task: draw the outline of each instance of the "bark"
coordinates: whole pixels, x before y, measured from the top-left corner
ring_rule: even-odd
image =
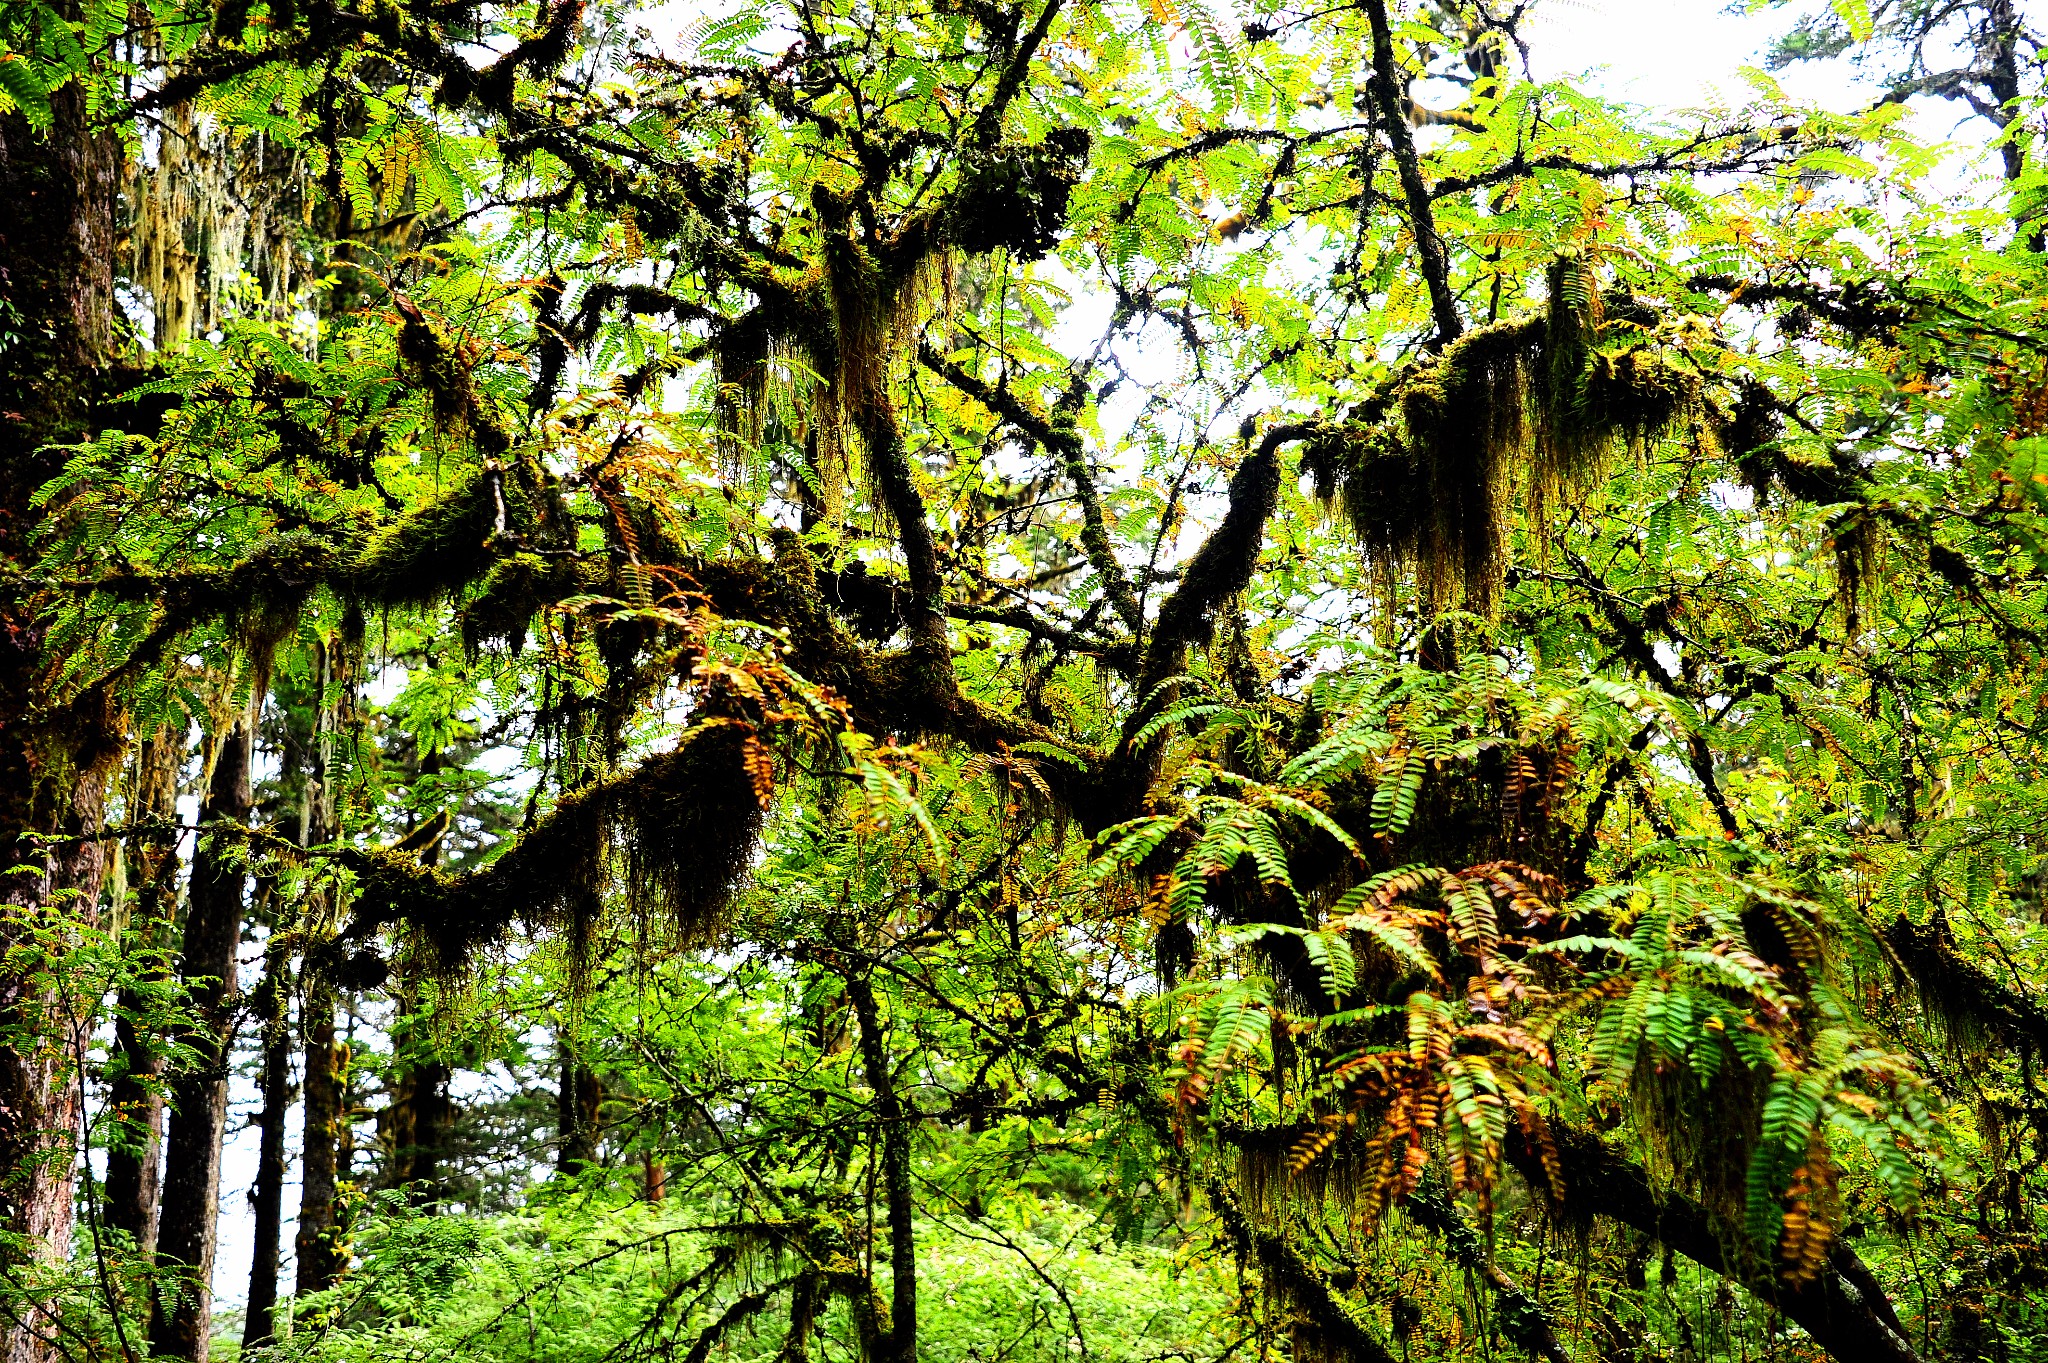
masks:
[[[122,159],[117,139],[94,128],[75,84],[52,94],[53,126],[38,137],[18,114],[0,115],[0,298],[6,305],[7,348],[0,355],[0,569],[32,562],[40,511],[30,505],[30,495],[62,466],[50,443],[78,438],[89,429],[92,386],[109,346],[116,195]],[[50,995],[33,963],[40,945],[65,942],[72,924],[95,921],[105,862],[98,840],[108,776],[118,755],[119,724],[103,704],[87,700],[52,722],[43,683],[50,674],[38,617],[41,602],[20,591],[0,592],[0,873],[0,962],[0,1032],[68,1039],[78,1004]],[[34,1282],[29,1263],[63,1255],[72,1223],[77,1092],[67,1045],[0,1049],[0,1230],[12,1247],[0,1260],[0,1271],[17,1284]],[[0,1363],[26,1363],[49,1356],[52,1325],[19,1299],[0,1328]],[[24,840],[35,833],[78,839],[47,850]]]
[[[1704,1207],[1679,1194],[1658,1189],[1641,1168],[1606,1147],[1596,1136],[1559,1127],[1552,1132],[1563,1173],[1564,1199],[1558,1209],[1563,1216],[1583,1223],[1597,1213],[1653,1237],[1670,1249],[1741,1285],[1803,1329],[1819,1347],[1841,1363],[1923,1363],[1869,1270],[1846,1245],[1837,1241],[1822,1272],[1803,1284],[1788,1284],[1776,1275],[1767,1259],[1743,1251],[1742,1231],[1719,1227]],[[1539,1154],[1511,1127],[1509,1156],[1533,1188],[1548,1187]]]
[[[117,994],[114,1071],[109,1087],[109,1109],[124,1126],[122,1139],[108,1148],[104,1220],[107,1227],[127,1233],[145,1260],[155,1253],[163,1126],[162,1054],[145,1027],[136,1022],[147,1005],[141,987],[129,987]],[[146,955],[142,973],[153,979],[161,975],[162,963],[155,955],[167,946],[176,915],[176,883],[180,865],[174,832],[141,833],[131,842],[137,894],[130,921],[131,942]],[[141,745],[132,810],[135,817],[174,821],[183,743],[167,729]]]
[[[446,1195],[445,1169],[454,1108],[446,1092],[453,1073],[447,1065],[430,1061],[409,1065],[398,1078],[384,1120],[391,1145],[387,1181],[394,1187],[407,1189],[415,1206],[437,1205]]]
[[[1980,57],[1987,67],[1986,88],[2000,115],[1994,121],[2003,125],[2007,119],[2020,115],[2018,103],[2021,93],[2019,55],[2022,37],[2022,28],[2012,0],[1991,0],[1981,20]],[[2011,138],[2000,147],[2005,179],[2010,182],[2019,180],[2024,172],[2023,144],[2019,138]]]
[[[643,1151],[643,1191],[645,1200],[651,1204],[658,1204],[664,1201],[667,1175],[665,1164],[658,1160],[652,1150]]]
[[[244,716],[221,743],[201,823],[222,831],[203,834],[194,860],[184,941],[183,974],[195,1019],[188,1041],[197,1055],[195,1067],[170,1085],[171,1115],[166,1146],[157,1264],[167,1274],[158,1289],[149,1333],[152,1356],[204,1363],[208,1356],[222,1140],[228,1100],[227,1064],[235,987],[236,958],[246,881],[241,849],[230,830],[245,826],[251,810],[252,727]]]
[[[344,1260],[338,1237],[337,1213],[338,1151],[343,1109],[343,1073],[346,1063],[346,1049],[337,1045],[335,1029],[336,997],[331,986],[315,977],[309,967],[305,974],[305,996],[301,1011],[305,1034],[304,1046],[302,1192],[295,1242],[297,1261],[296,1290],[301,1296],[326,1290],[337,1282]]]
[[[561,1078],[557,1093],[557,1168],[563,1173],[576,1173],[595,1164],[597,1157],[599,1113],[602,1099],[602,1087],[596,1075],[579,1061],[571,1047],[565,1041],[561,1048]]]
[[[859,1026],[859,1045],[867,1084],[874,1091],[881,1150],[881,1170],[887,1210],[891,1273],[890,1317],[887,1329],[880,1333],[875,1363],[916,1363],[918,1338],[916,1254],[911,1167],[912,1122],[893,1081],[878,1004],[867,977],[859,973],[847,975],[848,995]]]
[[[349,1050],[336,1042],[335,1021],[338,1000],[333,985],[308,964],[301,971],[302,998],[300,1016],[303,1039],[301,1198],[295,1238],[296,1291],[301,1297],[334,1287],[348,1259],[337,1204],[341,1170],[340,1152],[346,1113],[344,1085]],[[325,696],[333,679],[331,659],[323,647],[318,652],[319,716],[309,749],[310,765],[299,832],[299,843],[309,847],[328,841],[334,825],[328,776],[334,722]]]
[[[279,1286],[283,1185],[286,1171],[285,1128],[291,1096],[290,1036],[287,997],[289,958],[273,924],[273,938],[266,951],[265,972],[258,991],[256,1016],[262,1027],[261,1110],[256,1120],[261,1134],[257,1171],[251,1197],[254,1220],[254,1242],[242,1348],[251,1349],[274,1338],[274,1315]]]
[[[1380,119],[1391,142],[1417,248],[1419,264],[1429,291],[1439,344],[1445,344],[1462,334],[1462,323],[1450,281],[1447,254],[1434,222],[1432,198],[1421,173],[1419,159],[1407,120],[1406,83],[1397,67],[1385,0],[1364,0],[1372,34],[1374,77],[1372,84]]]

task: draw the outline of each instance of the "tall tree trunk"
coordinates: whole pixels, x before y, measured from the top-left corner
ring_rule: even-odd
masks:
[[[438,1059],[417,1060],[419,1051],[430,1048],[432,1040],[411,990],[401,992],[392,1037],[395,1065],[392,1097],[383,1119],[391,1142],[388,1182],[394,1187],[407,1188],[415,1205],[433,1208],[446,1197],[445,1171],[455,1109],[448,1092],[453,1070]],[[412,831],[401,846],[417,850],[422,865],[435,868],[440,863],[448,816],[440,813]],[[444,766],[439,754],[430,754],[421,762],[422,773],[434,773]]]
[[[447,1094],[452,1069],[436,1060],[415,1061],[403,1054],[418,1044],[419,1023],[409,1005],[403,1004],[393,1038],[397,1059],[390,1099],[379,1120],[388,1155],[385,1180],[390,1187],[406,1189],[415,1205],[431,1207],[445,1197],[445,1168],[454,1107]]]
[[[557,1093],[557,1167],[560,1172],[574,1174],[596,1163],[599,1114],[602,1098],[602,1087],[596,1075],[580,1062],[567,1037],[560,1039],[560,1081]]]
[[[130,985],[118,993],[113,1073],[109,1088],[109,1106],[124,1128],[108,1149],[104,1220],[108,1227],[127,1233],[145,1259],[155,1254],[163,1110],[160,1080],[164,1057],[146,1027],[136,1021],[148,1005],[142,987]],[[176,915],[178,860],[175,832],[168,829],[141,833],[132,840],[136,898],[130,922],[130,942],[146,957],[141,970],[146,979],[161,977],[162,961],[150,958],[167,947]],[[177,786],[184,750],[182,739],[167,728],[141,745],[131,809],[133,817],[175,822]]]
[[[879,1007],[867,975],[852,972],[846,976],[848,996],[860,1030],[859,1043],[866,1081],[875,1094],[876,1113],[880,1126],[881,1168],[890,1239],[891,1299],[889,1326],[880,1341],[878,1363],[916,1363],[918,1332],[916,1252],[911,1164],[912,1118],[895,1086]]]
[[[295,1238],[296,1293],[302,1296],[329,1290],[338,1280],[347,1255],[340,1241],[337,1209],[339,1149],[344,1119],[343,1075],[347,1064],[346,1048],[338,1046],[335,1029],[337,994],[309,958],[301,968],[301,1029],[303,1036],[301,1199]],[[331,656],[324,645],[318,647],[319,696],[299,833],[301,845],[313,846],[329,840],[334,823],[329,777],[333,725],[328,690],[334,680]]]
[[[78,438],[88,430],[93,385],[109,345],[116,194],[122,159],[118,139],[96,127],[75,84],[52,94],[53,124],[39,137],[18,113],[0,114],[0,297],[8,305],[10,339],[0,358],[0,568],[31,564],[40,512],[30,496],[62,466],[50,443]],[[52,717],[43,681],[50,673],[38,616],[41,602],[26,592],[0,592],[0,955],[0,1030],[10,1035],[69,1039],[79,1002],[52,996],[35,957],[70,940],[70,926],[95,921],[105,861],[98,835],[109,773],[118,757],[119,723],[103,702],[71,706]],[[6,1237],[0,1269],[15,1284],[33,1283],[32,1263],[62,1256],[72,1222],[77,1090],[68,1045],[0,1048],[0,1234]],[[50,1355],[51,1324],[19,1300],[0,1328],[0,1363],[27,1363]],[[77,839],[49,850],[26,840],[39,832]],[[76,5],[57,5],[68,18]]]
[[[296,1291],[300,1296],[327,1290],[338,1280],[342,1264],[337,1241],[337,1159],[343,1103],[342,1078],[345,1051],[337,1045],[335,1029],[336,997],[333,987],[307,967],[302,973],[305,982],[301,1016],[304,1034],[302,1194],[295,1243],[297,1262]]]
[[[436,1206],[447,1197],[447,1165],[455,1108],[448,1091],[452,1075],[451,1067],[433,1060],[416,1067],[412,1076],[413,1144],[408,1180],[413,1186],[414,1202],[422,1206]]]
[[[290,1031],[287,999],[290,963],[277,923],[272,925],[272,939],[266,951],[265,972],[258,991],[256,1015],[263,1029],[261,1082],[263,1105],[257,1119],[260,1135],[258,1166],[251,1197],[254,1220],[254,1242],[242,1344],[247,1350],[270,1341],[275,1335],[274,1314],[279,1288],[283,1186],[286,1171],[285,1128],[291,1097]]]
[[[170,1274],[159,1286],[149,1333],[152,1355],[206,1363],[211,1319],[211,1286],[217,1240],[219,1177],[228,1092],[227,1062],[245,881],[241,849],[226,832],[204,834],[194,861],[184,942],[184,977],[197,1020],[190,1038],[197,1066],[170,1086],[172,1111],[166,1148],[157,1264]],[[252,726],[245,715],[220,745],[201,823],[221,830],[245,826],[251,810]]]

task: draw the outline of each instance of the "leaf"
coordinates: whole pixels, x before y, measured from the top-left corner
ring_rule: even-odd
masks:
[[[52,113],[49,101],[49,91],[29,61],[18,53],[0,51],[0,90],[33,127],[39,130],[46,130],[52,125]]]

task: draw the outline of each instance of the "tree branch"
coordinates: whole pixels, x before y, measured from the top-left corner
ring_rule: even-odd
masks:
[[[1430,293],[1438,341],[1447,344],[1463,331],[1450,281],[1446,251],[1435,226],[1430,192],[1420,170],[1419,160],[1403,106],[1404,85],[1399,79],[1385,0],[1363,0],[1372,31],[1375,98],[1393,150],[1417,246],[1420,266]]]

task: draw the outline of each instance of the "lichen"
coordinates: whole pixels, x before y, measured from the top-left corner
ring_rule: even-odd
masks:
[[[588,943],[607,894],[647,929],[659,929],[679,944],[701,943],[716,934],[726,902],[750,863],[762,824],[762,811],[745,765],[745,735],[739,726],[714,725],[700,729],[681,748],[563,796],[551,811],[483,869],[456,876],[420,864],[413,855],[387,850],[349,852],[346,858],[358,881],[357,915],[348,935],[358,940],[381,926],[399,926],[407,963],[416,971],[441,980],[459,978],[476,954],[501,940],[514,925],[558,931],[575,943]]]
[[[1391,597],[1394,583],[1412,570],[1425,612],[1461,607],[1484,614],[1495,610],[1507,565],[1512,512],[1520,490],[1532,525],[1546,525],[1558,506],[1582,494],[1604,475],[1616,448],[1639,448],[1703,413],[1703,378],[1650,336],[1619,349],[1598,349],[1607,324],[1589,261],[1567,253],[1549,270],[1550,302],[1545,311],[1468,332],[1435,357],[1398,376],[1357,421],[1311,444],[1303,462],[1321,497],[1340,506]]]

